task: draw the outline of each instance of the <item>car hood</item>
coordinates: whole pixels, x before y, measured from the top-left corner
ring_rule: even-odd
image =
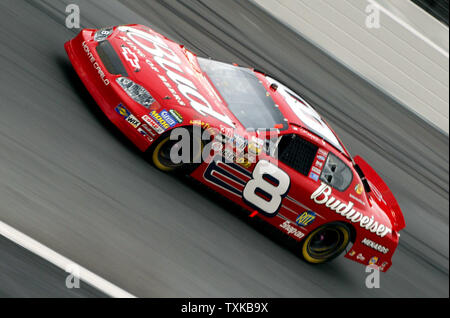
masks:
[[[112,46],[118,53],[128,71],[129,78],[147,89],[159,104],[168,107],[176,108],[183,113],[190,113],[189,117],[198,120],[207,121],[211,124],[224,124],[235,128],[237,121],[220,98],[208,80],[201,71],[195,55],[182,46],[170,40],[149,28],[141,25],[119,26],[109,40]]]

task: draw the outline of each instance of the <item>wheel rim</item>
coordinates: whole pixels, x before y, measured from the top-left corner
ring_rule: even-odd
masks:
[[[152,158],[154,163],[156,167],[163,171],[172,171],[181,168],[187,164],[182,162],[178,163],[173,163],[170,157],[171,152],[173,147],[179,147],[178,140],[170,140],[170,136],[165,137],[156,147],[153,152]],[[201,140],[198,142],[200,143],[199,152],[193,157],[193,162],[197,162],[198,159],[201,158],[202,152],[204,146]],[[176,152],[180,149],[175,149]]]
[[[170,140],[170,137],[167,137],[158,144],[153,153],[153,161],[158,169],[165,171],[171,171],[182,166],[183,163],[176,164],[172,162],[170,158],[170,154],[172,147],[176,146],[177,141],[173,140]]]
[[[349,241],[349,231],[344,225],[336,224],[323,226],[317,229],[310,234],[305,241],[302,250],[304,258],[309,262],[314,263],[320,263],[325,262],[339,255],[346,247]]]

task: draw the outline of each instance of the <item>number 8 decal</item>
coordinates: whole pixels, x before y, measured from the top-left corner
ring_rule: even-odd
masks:
[[[246,185],[243,192],[243,197],[246,203],[254,207],[263,214],[270,217],[275,217],[281,206],[282,200],[288,193],[290,185],[290,178],[288,174],[275,165],[265,160],[260,160],[254,168],[252,175],[253,179],[250,180]]]

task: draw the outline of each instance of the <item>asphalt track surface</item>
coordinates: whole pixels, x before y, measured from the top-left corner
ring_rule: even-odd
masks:
[[[78,286],[72,284],[72,288],[67,288],[65,283],[67,278],[69,283],[74,283],[73,277],[68,277],[65,271],[57,267],[36,255],[8,240],[0,235],[0,298],[11,297],[26,297],[31,298],[42,297],[63,298],[94,297],[107,297],[104,294],[82,281],[78,281]]]
[[[400,245],[393,259],[393,267],[382,276],[380,289],[366,289],[365,284],[365,268],[342,257],[328,264],[317,266],[307,265],[280,240],[237,213],[187,180],[181,180],[158,171],[105,119],[76,76],[63,49],[64,42],[75,36],[78,30],[69,30],[64,26],[66,1],[47,0],[43,1],[6,0],[0,2],[0,97],[0,219],[136,296],[153,297],[449,297],[449,265],[448,136],[439,133],[391,99],[328,57],[315,47],[247,1],[220,0],[196,1],[69,1],[80,4],[82,27],[97,27],[129,23],[147,24],[203,56],[256,67],[265,70],[308,97],[336,130],[353,155],[360,154],[378,171],[396,195],[405,215],[407,227],[401,232]],[[14,291],[9,289],[15,276],[2,275],[0,295],[27,296],[38,281],[37,275],[49,265],[35,261],[29,266],[15,266],[30,278]],[[41,289],[41,296],[53,296],[65,279],[48,279]],[[26,263],[22,249],[11,245],[9,253]],[[89,290],[83,296],[92,296]]]

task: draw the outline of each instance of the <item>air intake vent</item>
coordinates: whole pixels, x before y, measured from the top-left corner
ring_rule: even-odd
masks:
[[[120,58],[117,53],[114,49],[109,41],[104,41],[100,42],[96,49],[99,56],[105,67],[110,74],[117,75],[121,75],[128,78],[128,74]]]
[[[305,175],[307,175],[312,165],[316,155],[318,147],[306,141],[300,137],[296,135],[289,135],[291,136],[286,136],[281,139],[279,147],[279,160],[292,168]]]

